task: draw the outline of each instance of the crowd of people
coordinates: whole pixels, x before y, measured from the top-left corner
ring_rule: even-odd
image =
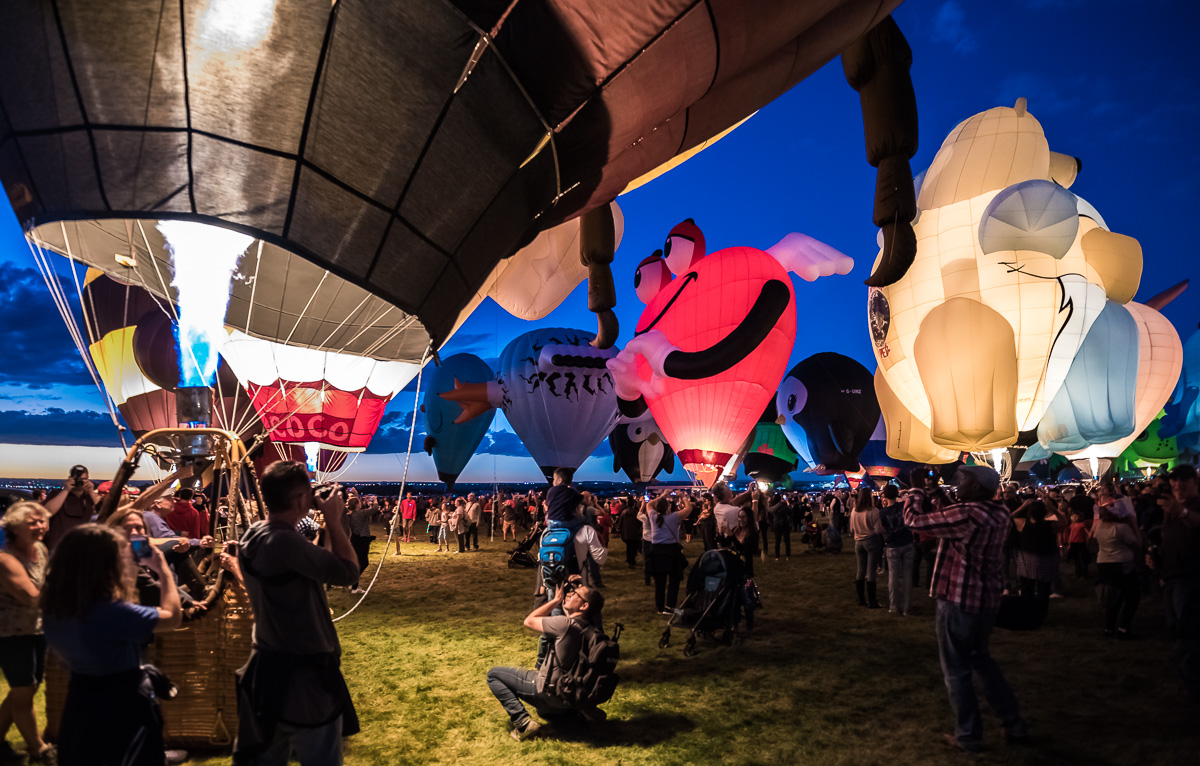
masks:
[[[0,555],[0,665],[10,688],[0,707],[0,729],[17,728],[26,752],[0,743],[0,763],[159,764],[186,756],[164,750],[158,699],[169,697],[169,682],[142,662],[152,636],[204,615],[206,586],[196,564],[213,553],[213,532],[227,539],[219,565],[245,586],[255,613],[254,652],[238,674],[239,720],[235,764],[283,764],[292,753],[304,763],[340,763],[342,737],[357,732],[357,717],[340,670],[340,647],[325,592],[341,586],[357,592],[379,526],[395,540],[394,556],[417,544],[456,554],[478,551],[480,534],[517,544],[553,530],[565,531],[573,564],[568,579],[539,583],[543,601],[524,621],[540,638],[535,669],[493,668],[486,682],[508,714],[515,740],[537,735],[542,727],[525,705],[546,719],[568,713],[592,722],[604,716],[595,704],[565,705],[556,697],[565,673],[603,630],[604,576],[610,547],[653,588],[646,610],[677,617],[690,543],[736,556],[749,578],[768,561],[789,561],[794,540],[811,552],[838,553],[844,534],[852,538],[855,594],[858,605],[908,617],[922,577],[936,603],[935,633],[956,728],[947,743],[968,752],[983,746],[982,721],[973,685],[978,681],[1011,742],[1029,736],[1015,695],[987,648],[990,631],[1021,609],[1041,620],[1063,590],[1061,572],[1095,586],[1098,595],[1097,632],[1118,641],[1138,638],[1137,613],[1144,594],[1156,591],[1164,598],[1184,686],[1193,701],[1200,701],[1200,489],[1195,468],[1186,464],[1153,481],[1039,488],[1005,484],[990,467],[961,466],[953,485],[941,484],[935,471],[920,469],[899,485],[817,493],[750,488],[740,494],[721,483],[708,492],[686,489],[599,495],[574,488],[569,470],[556,473],[552,486],[542,491],[382,498],[331,485],[314,487],[304,465],[279,461],[260,477],[266,520],[241,529],[224,499],[194,490],[186,466],[99,517],[103,499],[82,465],[72,468],[61,490],[10,506],[0,522],[6,540]],[[71,673],[56,746],[45,742],[34,712],[34,697],[43,677],[47,645],[55,649]],[[876,589],[885,576],[886,597]]]

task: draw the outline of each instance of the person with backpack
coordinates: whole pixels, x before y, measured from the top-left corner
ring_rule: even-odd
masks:
[[[492,667],[487,674],[487,686],[509,715],[512,739],[522,742],[540,733],[542,724],[531,717],[525,705],[531,705],[539,716],[547,720],[577,713],[587,720],[603,720],[607,715],[597,707],[609,699],[616,684],[615,664],[619,654],[615,642],[602,633],[603,593],[587,586],[568,584],[552,599],[533,610],[523,621],[525,626],[543,635],[552,645],[547,659],[536,671],[513,667]],[[560,609],[564,613],[553,617],[550,612]]]

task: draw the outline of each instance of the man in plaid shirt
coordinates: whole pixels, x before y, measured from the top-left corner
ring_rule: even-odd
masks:
[[[984,466],[963,466],[956,476],[959,503],[947,504],[922,483],[915,483],[904,502],[904,523],[924,537],[940,538],[930,595],[937,599],[935,630],[948,697],[956,718],[956,733],[945,736],[949,744],[958,749],[974,752],[983,749],[983,727],[972,675],[978,674],[987,702],[1002,721],[1007,740],[1025,740],[1028,736],[1027,727],[1019,714],[1017,701],[996,661],[989,655],[988,642],[999,606],[1003,582],[1003,547],[1011,519],[1004,505],[993,499],[1000,482],[997,472]]]

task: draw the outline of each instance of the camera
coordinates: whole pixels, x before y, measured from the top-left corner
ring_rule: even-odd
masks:
[[[69,477],[74,486],[80,486],[83,482],[83,476],[88,473],[88,469],[82,465],[74,465],[69,472]]]
[[[329,499],[336,488],[344,502],[348,497],[348,489],[344,486],[331,482],[313,485],[312,489],[315,495],[318,499],[323,501]]]

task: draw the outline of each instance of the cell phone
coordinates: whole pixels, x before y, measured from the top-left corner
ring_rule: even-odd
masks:
[[[130,537],[132,551],[135,559],[142,560],[148,559],[152,556],[152,551],[149,539],[145,536],[139,535],[135,535]]]

